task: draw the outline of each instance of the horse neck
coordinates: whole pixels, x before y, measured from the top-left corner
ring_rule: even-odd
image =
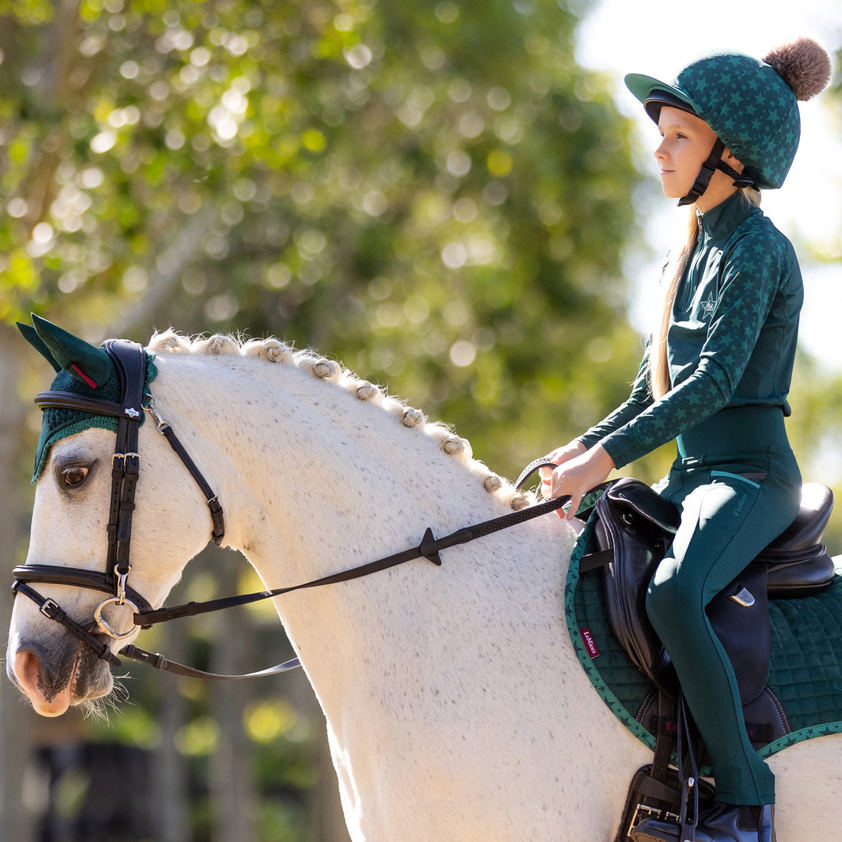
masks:
[[[547,717],[569,695],[574,705],[588,689],[561,619],[560,592],[573,534],[556,517],[542,518],[442,552],[442,569],[422,558],[353,582],[302,591],[276,599],[277,608],[324,710],[333,743],[347,751],[356,781],[377,780],[377,764],[366,766],[371,740],[406,731],[406,717],[412,717],[412,735],[440,733],[442,704],[447,706],[451,732],[441,738],[455,744],[466,721],[518,723]],[[440,430],[407,429],[399,409],[359,400],[338,385],[321,382],[299,368],[261,365],[247,360],[178,360],[161,359],[159,382],[153,388],[172,415],[172,424],[219,494],[228,521],[231,546],[244,553],[271,589],[313,579],[418,545],[428,525],[437,536],[510,511],[511,487],[490,494],[486,489],[487,470],[467,459],[447,457],[440,446],[449,438]],[[535,667],[534,684],[516,668],[527,651]],[[578,751],[577,730],[564,737]],[[420,743],[407,754],[416,758],[425,750]],[[557,715],[555,711],[548,729],[558,730]],[[483,691],[493,681],[495,693]]]
[[[314,578],[368,558],[382,550],[392,552],[419,541],[425,526],[432,526],[438,535],[509,510],[514,491],[505,483],[502,491],[491,493],[493,474],[470,458],[466,444],[438,426],[419,421],[420,414],[377,392],[375,399],[357,400],[360,382],[345,373],[324,379],[312,375],[313,366],[268,363],[231,355],[220,357],[191,355],[159,358],[160,376],[153,389],[175,418],[173,428],[188,427],[189,438],[212,478],[226,512],[229,546],[245,553],[269,586],[282,586],[294,578]],[[446,455],[445,450],[456,450],[456,457]]]

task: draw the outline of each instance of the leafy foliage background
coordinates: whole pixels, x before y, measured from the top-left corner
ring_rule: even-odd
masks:
[[[576,26],[588,8],[582,0],[402,0],[56,0],[0,0],[0,192],[0,372],[4,394],[20,396],[0,407],[2,480],[17,491],[0,527],[21,561],[30,499],[25,487],[37,418],[27,403],[49,374],[24,352],[11,324],[33,310],[96,342],[111,334],[145,341],[155,328],[277,336],[325,353],[448,423],[471,440],[475,455],[511,477],[527,462],[583,430],[624,398],[643,344],[627,322],[624,258],[642,238],[640,214],[652,189],[632,165],[631,127],[615,108],[605,80],[576,66],[573,47]],[[112,827],[102,839],[342,840],[315,702],[305,684],[288,681],[221,689],[131,670],[131,705],[112,712],[107,722],[42,723],[0,689],[4,744],[0,807],[9,840],[50,838],[36,820],[45,814],[73,840],[93,796],[91,770],[81,763],[49,783],[32,747],[42,743],[53,760],[55,745],[117,744],[142,749],[150,771],[134,801],[154,795],[160,818],[123,836]],[[272,613],[244,612],[235,619],[210,618],[158,634],[148,645],[223,671],[247,669],[256,653],[284,654],[283,636]],[[803,378],[796,401],[809,408],[793,430],[802,451],[838,430],[839,389],[802,359]],[[204,598],[256,584],[230,554],[207,554],[191,564],[181,597]],[[667,466],[666,450],[635,466],[635,474],[653,481]],[[41,784],[38,796],[22,793],[24,765]]]

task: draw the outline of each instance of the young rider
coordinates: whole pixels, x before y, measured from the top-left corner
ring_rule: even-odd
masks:
[[[827,53],[814,42],[803,38],[758,60],[737,54],[716,55],[689,65],[673,85],[632,73],[625,82],[658,126],[663,139],[655,151],[664,194],[692,207],[689,241],[669,270],[661,328],[650,339],[629,399],[594,428],[552,453],[551,495],[571,495],[571,514],[585,493],[611,472],[675,438],[678,452],[662,494],[681,509],[681,524],[671,549],[657,569],[647,593],[647,614],[670,654],[689,707],[711,756],[717,790],[716,806],[701,816],[695,838],[701,842],[773,842],[774,776],[747,738],[735,677],[728,658],[707,619],[705,605],[793,520],[799,505],[801,477],[784,426],[803,293],[800,271],[792,246],[759,209],[759,189],[780,187],[791,165],[801,130],[796,99],[807,99],[826,86],[831,70]],[[631,832],[635,842],[680,839],[677,825],[648,819]]]

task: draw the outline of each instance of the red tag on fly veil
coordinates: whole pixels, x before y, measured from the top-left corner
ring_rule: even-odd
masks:
[[[76,363],[71,363],[71,367],[76,374],[92,389],[96,389],[98,384],[83,371],[80,369]]]

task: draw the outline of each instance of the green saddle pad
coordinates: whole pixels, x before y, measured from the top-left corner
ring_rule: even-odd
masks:
[[[770,600],[771,664],[768,684],[781,701],[792,729],[790,733],[761,748],[758,754],[767,757],[798,742],[815,737],[842,732],[842,576],[837,575],[833,583],[818,595],[800,598]],[[580,558],[591,549],[595,522],[592,516],[578,539],[572,555],[565,591],[565,615],[572,642],[584,669],[602,699],[625,725],[646,745],[654,749],[655,737],[636,720],[636,714],[653,688],[651,681],[633,665],[611,631],[602,601],[601,570],[579,575]]]

